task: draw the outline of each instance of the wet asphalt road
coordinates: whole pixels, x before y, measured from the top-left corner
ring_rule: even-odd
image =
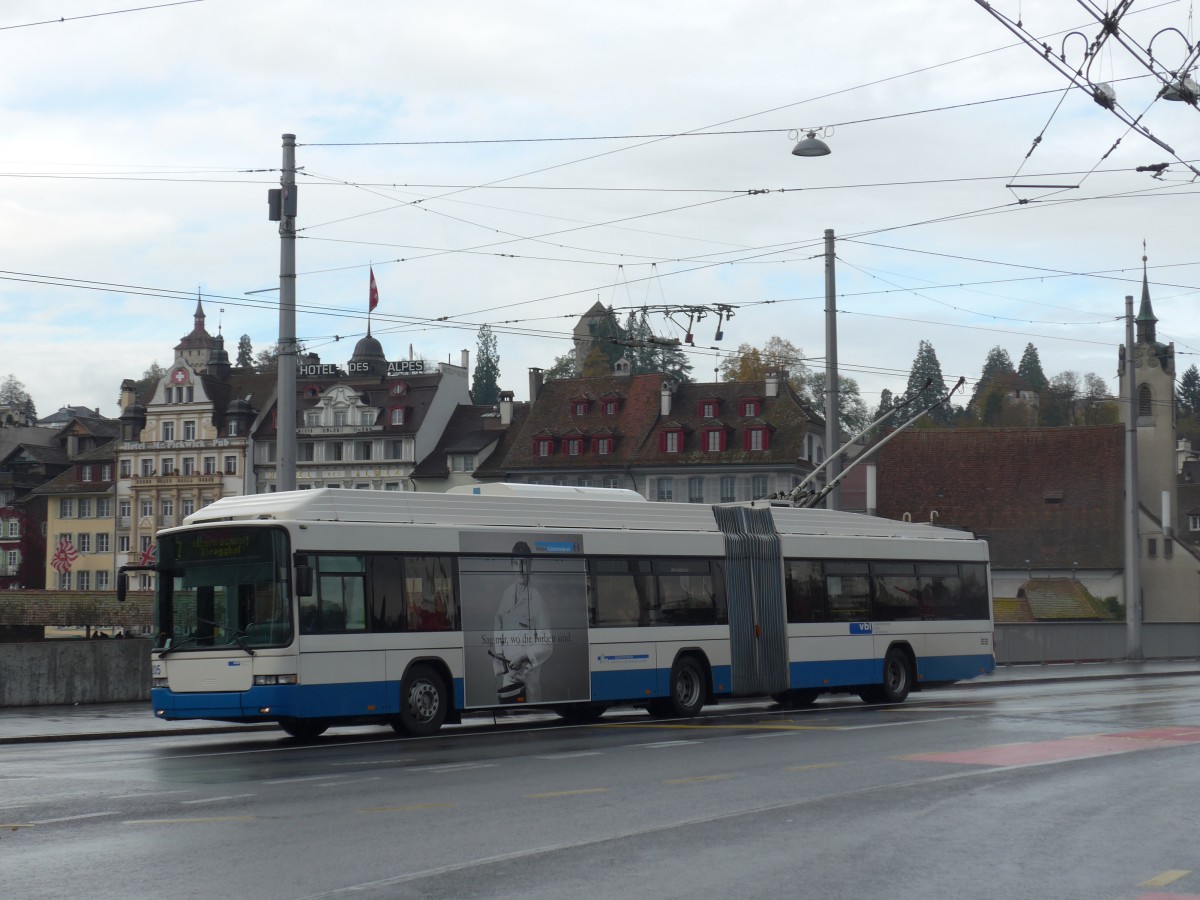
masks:
[[[660,722],[634,711],[611,713],[595,726],[564,727],[551,717],[478,723],[424,740],[398,740],[386,729],[340,730],[330,738],[304,745],[271,731],[0,745],[0,897],[537,897],[987,897],[1126,898],[1200,895],[1200,849],[1194,824],[1200,778],[1200,677],[1182,674],[1159,678],[1016,683],[988,688],[962,687],[914,695],[900,707],[868,707],[851,698],[826,698],[810,710],[784,710],[765,702],[712,707],[694,721]]]

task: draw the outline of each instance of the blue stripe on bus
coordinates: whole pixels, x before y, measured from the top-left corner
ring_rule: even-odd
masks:
[[[977,654],[975,655],[935,656],[921,658],[917,663],[921,682],[957,681],[992,673],[995,668],[994,656],[990,654]]]

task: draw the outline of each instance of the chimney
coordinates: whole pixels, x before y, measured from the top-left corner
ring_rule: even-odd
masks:
[[[461,367],[466,371],[470,371],[469,361],[470,353],[468,349],[463,349],[461,352]]]
[[[529,370],[529,391],[531,403],[535,401],[540,393],[543,385],[543,369],[531,367]]]
[[[670,379],[664,379],[661,389],[660,400],[660,414],[665,417],[671,414],[673,395],[675,387],[675,382]]]
[[[779,373],[776,371],[768,371],[765,375],[765,396],[769,399],[778,397],[779,377]]]
[[[499,412],[500,424],[505,427],[511,425],[514,408],[514,392],[510,391],[501,391],[499,394]]]

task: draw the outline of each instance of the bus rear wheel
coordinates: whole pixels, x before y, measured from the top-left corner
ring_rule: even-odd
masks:
[[[436,733],[446,719],[448,703],[448,693],[444,680],[432,667],[419,664],[410,669],[402,682],[397,732],[413,736],[427,736]]]
[[[899,703],[904,701],[910,693],[913,681],[911,664],[907,655],[903,650],[893,647],[888,650],[883,662],[883,679],[881,684],[867,687],[860,691],[859,695],[865,703]]]
[[[278,722],[280,726],[290,737],[300,740],[312,740],[323,734],[329,728],[329,722],[317,719],[290,719]]]
[[[648,708],[653,715],[665,718],[676,718],[693,717],[699,714],[706,700],[705,678],[702,667],[694,658],[685,656],[676,661],[670,673],[668,697],[650,702]]]

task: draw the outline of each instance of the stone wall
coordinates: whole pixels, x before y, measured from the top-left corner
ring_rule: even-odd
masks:
[[[0,707],[62,705],[149,700],[151,640],[138,638],[124,639],[90,640],[74,639],[5,644],[0,652]]]

